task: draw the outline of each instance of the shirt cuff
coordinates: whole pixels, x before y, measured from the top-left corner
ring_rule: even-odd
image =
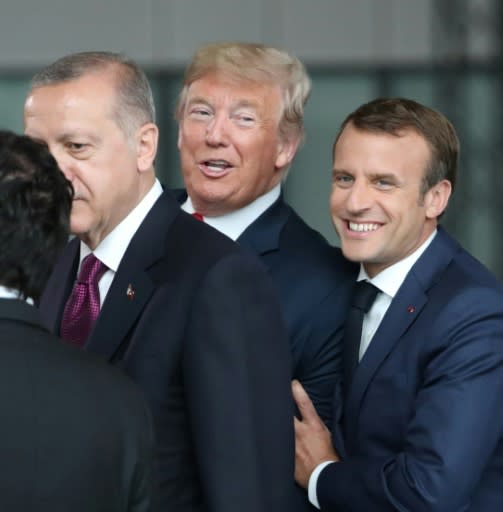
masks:
[[[310,503],[316,507],[316,508],[320,509],[320,507],[317,496],[317,484],[318,478],[323,469],[328,465],[334,463],[334,461],[326,461],[319,464],[314,470],[311,475],[309,479],[308,486],[308,496]]]

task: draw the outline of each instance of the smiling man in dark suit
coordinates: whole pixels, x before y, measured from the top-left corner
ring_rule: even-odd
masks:
[[[282,50],[257,44],[233,42],[207,44],[199,48],[187,68],[176,112],[179,128],[178,144],[186,193],[181,194],[182,208],[202,215],[207,223],[259,256],[269,272],[279,294],[283,316],[287,324],[293,361],[292,375],[302,382],[326,423],[330,423],[332,390],[341,374],[341,350],[342,326],[349,304],[348,298],[356,275],[356,268],[342,257],[340,250],[330,246],[320,234],[308,226],[284,200],[281,186],[303,137],[303,110],[310,91],[310,81],[302,62]]]
[[[97,358],[62,343],[44,327],[33,301],[38,300],[56,257],[68,240],[72,189],[46,146],[23,136],[0,131],[0,401],[2,413],[0,424],[0,510],[29,512],[42,511],[67,512],[147,512],[151,510],[153,443],[152,427],[147,405],[132,382],[122,374]]]
[[[126,370],[146,396],[153,415],[157,445],[156,457],[157,499],[155,510],[222,512],[288,511],[293,487],[293,429],[290,418],[293,406],[290,389],[290,355],[278,305],[267,275],[257,262],[224,236],[180,210],[175,198],[156,180],[154,166],[158,137],[151,89],[144,74],[134,62],[120,55],[104,52],[87,52],[65,56],[35,75],[25,106],[25,133],[46,142],[75,191],[71,217],[71,230],[76,236],[60,257],[40,302],[40,310],[51,329]]]
[[[335,392],[334,451],[327,431],[298,381],[293,388],[303,421],[295,420],[297,444],[296,479],[309,490],[310,499],[324,511],[496,512],[503,504],[502,470],[503,464],[503,287],[489,271],[451,238],[439,223],[456,182],[459,144],[454,128],[443,115],[416,102],[400,98],[375,100],[358,108],[345,119],[335,141],[331,213],[346,257],[361,264],[358,290],[374,289],[374,298],[356,332],[348,318],[347,331],[348,353],[355,352],[355,370],[348,359],[343,392]],[[349,338],[354,331],[359,337]]]

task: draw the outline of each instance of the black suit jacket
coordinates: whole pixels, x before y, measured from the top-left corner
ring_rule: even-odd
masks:
[[[288,330],[290,347],[292,355],[292,378],[298,379],[303,385],[313,402],[318,412],[327,425],[331,426],[332,402],[334,387],[342,377],[342,330],[359,266],[345,260],[339,248],[331,247],[319,233],[308,226],[281,197],[239,235],[237,242],[259,257],[272,279],[279,296],[282,315]],[[295,494],[295,502],[291,510],[316,510],[309,503],[305,492],[298,487]],[[175,190],[176,197],[182,204],[187,198],[186,190]]]
[[[343,327],[359,266],[346,260],[339,249],[331,246],[319,233],[308,226],[281,197],[240,235],[237,242],[259,256],[271,276],[279,296],[283,318],[287,326],[292,357],[292,376],[302,383],[326,425],[331,426],[333,389],[342,376],[342,343]],[[178,189],[175,194],[179,202],[183,203],[187,197],[186,190]]]
[[[139,392],[130,380],[99,360],[62,343],[43,327],[37,309],[18,300],[0,299],[0,404],[1,409],[0,434],[0,510],[26,512],[44,511],[59,512],[145,512],[150,511],[153,446],[152,427],[147,407]]]
[[[152,409],[157,435],[157,474],[159,482],[159,511],[264,512],[289,510],[293,486],[294,449],[290,384],[290,358],[286,336],[272,286],[263,268],[229,239],[183,212],[169,192],[165,191],[148,214],[130,243],[117,271],[86,349],[99,354],[111,363],[121,365],[143,390]],[[40,304],[41,311],[52,329],[58,331],[63,307],[71,288],[78,262],[79,242],[75,239],[64,252],[51,277]]]

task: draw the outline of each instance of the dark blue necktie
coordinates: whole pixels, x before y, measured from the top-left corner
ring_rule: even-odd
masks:
[[[356,284],[351,306],[348,315],[345,326],[344,345],[345,360],[344,363],[344,388],[346,394],[358,362],[360,345],[362,333],[362,327],[364,316],[370,309],[379,291],[380,290],[368,281],[362,280]]]

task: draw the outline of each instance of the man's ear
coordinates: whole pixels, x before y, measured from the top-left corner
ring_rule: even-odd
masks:
[[[292,161],[295,155],[299,145],[300,141],[299,137],[293,137],[293,136],[286,139],[280,139],[278,143],[278,150],[275,163],[275,169],[281,169],[289,165]]]
[[[153,165],[157,151],[158,137],[158,127],[153,123],[146,123],[137,130],[136,137],[137,163],[138,170],[141,172],[147,171],[151,169]]]
[[[429,218],[437,218],[444,212],[447,207],[452,190],[451,182],[447,180],[442,180],[427,191],[424,198],[426,209],[426,216]]]

